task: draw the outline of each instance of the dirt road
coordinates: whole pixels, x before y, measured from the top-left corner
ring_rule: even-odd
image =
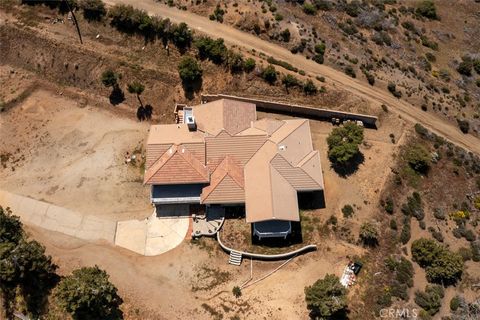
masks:
[[[146,10],[149,14],[167,17],[176,22],[185,22],[192,28],[216,38],[221,36],[227,44],[243,47],[249,50],[254,49],[267,55],[286,61],[313,76],[323,76],[338,87],[346,90],[369,101],[375,105],[385,104],[389,106],[391,110],[396,112],[409,122],[420,123],[432,131],[446,138],[452,142],[475,153],[480,154],[480,140],[473,136],[464,134],[454,125],[430,113],[424,112],[405,101],[394,98],[390,93],[365,84],[325,65],[320,65],[299,55],[295,55],[285,48],[263,40],[255,36],[238,30],[230,26],[215,22],[187,11],[183,11],[160,4],[150,0],[107,0],[106,3],[110,5],[119,4],[129,4],[140,9]]]

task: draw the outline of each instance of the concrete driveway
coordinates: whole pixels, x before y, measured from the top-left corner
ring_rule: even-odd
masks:
[[[113,244],[115,234],[116,222],[91,215],[84,215],[65,208],[61,207],[42,201],[0,190],[0,205],[4,207],[10,207],[14,215],[18,215],[24,224],[37,226],[48,230],[60,232],[75,237],[86,240],[105,240]]]
[[[181,244],[185,238],[189,229],[190,219],[188,216],[179,216],[158,218],[155,210],[150,217],[144,220],[133,220],[119,221],[117,224],[117,230],[115,238],[115,245],[122,247],[146,256],[153,256],[161,254],[170,250]]]

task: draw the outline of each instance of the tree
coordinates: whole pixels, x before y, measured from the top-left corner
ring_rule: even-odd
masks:
[[[277,74],[276,70],[273,65],[269,64],[263,71],[262,74],[262,78],[270,84],[274,84],[276,82],[277,78]]]
[[[118,83],[119,75],[112,70],[111,69],[107,69],[102,73],[101,77],[101,81],[105,87],[112,87],[112,91],[109,98],[111,103],[114,105],[118,104],[124,101],[125,97],[123,92]]]
[[[5,209],[0,206],[0,245],[6,243],[11,243],[16,244],[24,237],[24,233],[22,228],[22,224],[18,216],[12,215],[12,211],[8,207]]]
[[[136,96],[141,106],[143,107],[143,104],[140,98],[140,96],[143,92],[145,88],[144,85],[137,81],[135,81],[131,83],[127,86],[129,93],[136,94]]]
[[[366,245],[372,246],[376,246],[378,243],[378,239],[379,235],[376,226],[371,223],[367,222],[366,222],[361,225],[360,230],[359,236],[361,241]]]
[[[347,307],[346,290],[341,284],[338,277],[332,274],[327,274],[324,279],[319,279],[311,286],[305,287],[305,298],[307,305],[307,309],[310,310],[310,317],[317,319],[332,318],[346,312]]]
[[[190,84],[197,81],[201,80],[203,71],[197,60],[192,57],[188,56],[184,56],[178,66],[178,71],[181,79],[184,84]]]
[[[431,157],[427,149],[422,145],[418,144],[414,144],[407,149],[405,156],[407,162],[412,169],[419,173],[423,174],[427,174],[430,167]]]
[[[363,127],[357,125],[354,123],[350,122],[341,127],[333,129],[327,139],[328,149],[328,156],[333,163],[337,165],[344,166],[348,164],[360,153],[359,146],[363,141]]]
[[[434,20],[439,18],[438,17],[436,11],[435,3],[431,0],[424,0],[419,3],[416,9],[416,13],[421,16]]]
[[[56,290],[55,295],[60,302],[61,307],[71,314],[74,319],[121,319],[121,313],[119,307],[123,302],[117,293],[117,289],[109,280],[108,274],[97,266],[93,267],[84,267],[73,271],[72,275],[68,276],[61,280]]]
[[[248,58],[244,61],[244,65],[243,67],[246,73],[247,71],[248,73],[254,70],[256,66],[256,63],[254,59],[252,58]]]
[[[27,310],[35,316],[38,316],[41,312],[49,291],[54,285],[56,277],[55,273],[57,266],[53,264],[50,256],[45,255],[45,249],[42,245],[35,241],[28,241],[22,238],[17,244],[9,242],[0,244],[0,286],[8,311],[11,300],[15,295],[15,288],[20,288],[20,291],[27,305]]]
[[[181,50],[183,50],[189,47],[190,47],[191,43],[193,39],[193,35],[192,32],[188,26],[188,25],[183,22],[176,26],[172,26],[172,31],[171,29],[170,37],[173,43]]]
[[[209,37],[205,36],[206,37],[202,37],[195,41],[195,45],[199,51],[199,55],[201,59],[207,59],[211,60],[214,64],[222,64],[227,58],[227,54],[228,50],[224,44],[224,40],[220,38],[215,40]]]
[[[84,10],[83,11],[84,18],[90,21],[101,21],[106,14],[106,10],[105,5],[102,0],[82,0],[80,3],[80,8]]]
[[[291,87],[297,86],[299,85],[299,81],[297,78],[290,74],[289,74],[282,76],[282,83],[285,87],[287,94],[289,93],[288,89]]]
[[[108,69],[104,71],[101,76],[101,80],[105,87],[117,87],[118,85],[118,76],[113,70],[109,69]]]

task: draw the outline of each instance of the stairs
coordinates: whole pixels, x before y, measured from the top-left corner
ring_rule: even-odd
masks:
[[[242,255],[240,252],[232,250],[230,253],[229,260],[229,264],[236,265],[236,266],[240,266],[242,261]]]

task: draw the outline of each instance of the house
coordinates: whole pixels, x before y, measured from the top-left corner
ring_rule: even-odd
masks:
[[[222,99],[191,107],[184,106],[178,111],[177,124],[157,125],[151,126],[146,149],[146,167],[144,183],[151,186],[151,202],[156,205],[185,204],[206,206],[207,212],[210,206],[235,206],[244,208],[246,222],[253,225],[253,234],[260,238],[273,237],[287,237],[291,230],[291,222],[300,220],[299,214],[298,195],[304,193],[323,191],[324,185],[319,153],[313,149],[309,121],[305,119],[280,120],[266,119],[257,120],[256,106],[251,103]]]

